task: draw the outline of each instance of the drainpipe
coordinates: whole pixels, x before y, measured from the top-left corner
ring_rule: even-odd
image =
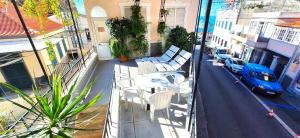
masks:
[[[11,0],[15,9],[16,12],[21,23],[23,28],[30,43],[32,47],[36,57],[39,63],[41,68],[44,75],[44,76],[48,78],[48,76],[45,69],[39,56],[36,48],[29,32],[22,16],[20,12],[16,2],[15,0]],[[48,79],[47,78],[47,82],[50,86],[50,83]]]
[[[206,10],[205,17],[204,29],[202,35],[201,46],[199,58],[198,65],[198,70],[197,70],[195,75],[196,75],[195,83],[194,83],[192,91],[193,93],[192,105],[191,106],[189,122],[189,131],[191,122],[192,116],[192,114],[194,110],[195,100],[198,95],[200,102],[197,104],[199,108],[196,108],[200,110],[198,114],[196,115],[199,117],[199,121],[202,123],[196,123],[202,126],[197,127],[202,133],[198,134],[201,135],[198,137],[208,137],[207,122],[204,111],[204,108],[202,99],[201,94],[197,95],[197,94],[198,89],[197,85],[198,83],[199,77],[201,74],[201,68],[203,56],[205,44],[206,37],[208,29],[209,20],[211,9],[212,4],[212,0],[208,0],[207,2],[207,6]]]
[[[84,59],[84,56],[82,50],[82,46],[81,45],[79,36],[78,31],[75,20],[73,14],[72,8],[70,2],[70,0],[67,0],[67,1],[71,15],[73,22],[73,24],[77,38],[78,43],[82,58],[84,66],[86,67]]]

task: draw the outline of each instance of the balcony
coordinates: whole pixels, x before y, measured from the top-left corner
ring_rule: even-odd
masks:
[[[248,33],[247,38],[246,44],[249,46],[259,48],[266,48],[269,40],[269,38],[267,38],[261,35],[257,34],[249,34]]]

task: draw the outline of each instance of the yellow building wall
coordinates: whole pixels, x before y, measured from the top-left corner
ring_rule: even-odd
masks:
[[[90,29],[91,35],[91,37],[94,42],[97,41],[92,35],[95,34],[95,28],[90,28],[94,26],[93,21],[91,17],[91,11],[93,7],[99,6],[105,10],[107,14],[108,18],[119,17],[121,17],[121,5],[130,5],[134,2],[131,0],[111,0],[108,2],[104,0],[84,0],[84,2],[86,13],[87,18]],[[185,28],[186,28],[188,32],[193,32],[195,27],[197,12],[198,1],[196,0],[167,0],[165,4],[172,7],[176,7],[184,5],[186,9],[185,20]],[[157,32],[157,28],[159,20],[159,13],[161,4],[161,0],[143,0],[140,5],[143,6],[150,6],[150,13],[148,14],[150,17],[150,42],[152,43],[157,42],[160,40],[160,36]]]
[[[33,78],[42,77],[44,75],[39,63],[33,51],[29,51],[27,52],[22,52],[21,54],[23,58],[24,62],[24,64],[26,67],[32,79]],[[40,56],[42,63],[46,71],[47,75],[51,74],[50,73],[49,69],[48,69],[47,65],[51,64],[46,48],[42,50],[38,51],[38,55]]]

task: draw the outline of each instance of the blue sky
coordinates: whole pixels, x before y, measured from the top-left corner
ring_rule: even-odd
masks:
[[[77,9],[80,14],[86,15],[84,7],[83,0],[74,0],[75,4]]]
[[[218,0],[217,2],[213,2],[212,4],[210,16],[208,30],[209,33],[212,33],[214,29],[215,19],[216,21],[216,16],[218,11],[223,9],[224,6],[225,8],[225,0]],[[202,0],[202,3],[201,14],[199,28],[198,32],[202,32],[203,31],[203,27],[205,18],[204,16],[205,16],[207,1],[208,0]]]

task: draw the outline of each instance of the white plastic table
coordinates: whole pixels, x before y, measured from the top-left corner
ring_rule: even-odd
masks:
[[[138,75],[135,77],[135,83],[137,86],[138,87],[145,90],[153,88],[164,88],[172,85],[172,83],[165,77],[169,74],[165,73],[152,73],[148,74]]]

